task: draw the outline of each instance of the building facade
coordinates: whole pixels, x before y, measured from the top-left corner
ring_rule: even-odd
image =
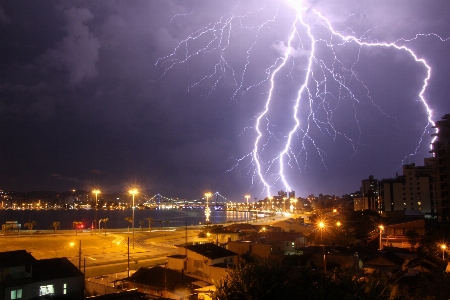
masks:
[[[450,195],[449,191],[450,187],[450,114],[445,114],[440,121],[435,122],[435,128],[437,128],[437,133],[432,135],[436,138],[432,143],[432,148],[431,152],[433,155],[434,161],[434,177],[432,195],[432,211],[436,216],[439,221],[450,222]]]
[[[378,180],[374,179],[373,175],[370,175],[368,179],[366,179],[362,180],[362,184],[360,189],[362,197],[367,197],[368,203],[368,209],[376,211],[378,211]]]
[[[403,174],[395,178],[385,179],[381,180],[379,184],[379,211],[380,213],[392,211],[405,210],[418,210],[425,214],[431,215],[432,211],[431,207],[432,185],[434,168],[432,159],[428,158],[424,160],[424,166],[417,166],[413,163],[411,164],[403,165]]]
[[[66,258],[58,258],[37,260],[30,254],[24,250],[15,250],[17,251],[0,252],[0,300],[25,299],[44,299],[58,298],[71,299],[75,300],[84,298],[84,274],[79,270]]]

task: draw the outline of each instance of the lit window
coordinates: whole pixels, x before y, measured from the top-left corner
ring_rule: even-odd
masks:
[[[67,292],[67,285],[68,284],[64,283],[63,288],[63,294],[66,294]]]
[[[54,294],[54,289],[53,285],[47,285],[45,286],[40,286],[40,296],[50,294]]]
[[[19,290],[12,290],[11,293],[11,299],[21,299],[22,297],[22,289],[17,289]]]

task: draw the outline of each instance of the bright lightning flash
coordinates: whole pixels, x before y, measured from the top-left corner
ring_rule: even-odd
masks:
[[[263,109],[253,119],[256,134],[252,152],[237,160],[235,166],[250,158],[253,167],[253,178],[257,177],[262,184],[264,193],[271,197],[273,188],[277,185],[281,185],[288,191],[292,189],[285,169],[295,167],[302,168],[299,157],[299,153],[307,157],[306,144],[311,145],[325,166],[326,151],[320,147],[312,137],[311,130],[321,130],[334,139],[339,137],[349,142],[355,155],[359,145],[361,130],[354,105],[361,102],[361,98],[369,99],[371,105],[388,118],[395,119],[383,110],[372,98],[368,88],[359,78],[355,69],[364,48],[390,48],[405,54],[423,67],[426,73],[418,97],[424,108],[427,122],[414,153],[407,156],[416,154],[421,143],[429,128],[434,126],[432,112],[425,98],[425,93],[431,74],[431,68],[428,63],[405,44],[422,36],[433,36],[443,41],[447,40],[433,34],[418,34],[410,40],[400,39],[393,42],[370,41],[365,35],[360,37],[336,30],[325,16],[302,1],[288,0],[288,4],[296,13],[284,35],[275,29],[274,21],[279,17],[280,4],[270,17],[255,26],[249,26],[245,20],[265,10],[265,6],[253,12],[223,17],[218,21],[199,29],[177,44],[172,53],[159,59],[156,64],[162,71],[161,78],[178,65],[215,53],[216,62],[212,71],[201,77],[188,87],[188,91],[207,82],[211,83],[207,96],[213,94],[229,77],[235,87],[231,99],[235,100],[249,91],[258,87],[267,88]],[[265,71],[266,75],[255,81],[248,80],[251,65],[255,64],[251,57],[259,45],[260,35],[263,30],[273,30],[279,38],[279,42],[272,45],[279,55]],[[338,101],[349,98],[353,104],[353,115],[359,137],[341,131],[333,122],[334,113],[336,106],[329,99]],[[251,32],[253,37],[246,51],[246,61],[239,71],[225,54],[232,48],[233,37],[243,30]],[[354,54],[353,61],[344,60],[339,52],[349,48]],[[349,83],[359,84],[359,91],[354,93]],[[286,92],[286,84],[291,92]],[[280,86],[282,80],[284,85]]]

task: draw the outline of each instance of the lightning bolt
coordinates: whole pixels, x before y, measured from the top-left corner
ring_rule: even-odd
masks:
[[[427,121],[414,152],[405,157],[417,154],[421,144],[430,127],[434,127],[433,114],[425,96],[432,69],[425,59],[420,57],[405,44],[425,36],[432,36],[444,41],[449,40],[434,34],[418,34],[409,39],[399,39],[393,42],[372,41],[367,38],[369,31],[360,37],[336,30],[325,16],[303,1],[288,0],[287,4],[296,12],[284,37],[275,27],[275,21],[279,19],[280,2],[270,17],[252,27],[245,21],[260,13],[268,13],[266,7],[244,13],[225,15],[216,22],[212,22],[190,34],[176,45],[172,53],[157,60],[156,65],[161,71],[161,79],[170,71],[178,66],[214,53],[216,58],[212,71],[204,75],[188,86],[187,91],[197,88],[208,82],[212,82],[205,96],[208,97],[217,91],[218,87],[230,79],[235,88],[229,99],[235,100],[254,89],[267,87],[263,109],[253,117],[254,126],[245,130],[254,130],[256,134],[251,152],[236,160],[230,171],[250,158],[252,185],[256,185],[255,178],[262,184],[264,193],[271,197],[273,188],[277,185],[281,185],[288,191],[293,189],[289,182],[286,169],[295,167],[301,170],[305,168],[308,154],[307,145],[311,145],[326,169],[325,159],[327,151],[320,146],[312,137],[312,130],[318,130],[330,136],[335,140],[340,137],[349,142],[355,155],[360,145],[361,130],[355,105],[366,99],[387,118],[395,120],[372,99],[369,89],[358,76],[355,69],[365,48],[393,49],[406,54],[426,70],[418,97],[424,108]],[[248,80],[253,54],[260,42],[260,36],[263,31],[272,31],[281,42],[271,45],[281,53],[265,71],[265,75],[255,80]],[[353,106],[353,114],[356,130],[359,134],[357,138],[338,129],[333,121],[337,105],[345,99],[350,99]],[[235,32],[249,31],[254,35],[246,51],[245,62],[242,67],[237,68],[226,55],[232,45]],[[338,52],[348,46],[356,46],[357,50],[353,61],[344,62]],[[288,80],[294,93],[287,93],[276,83]],[[352,90],[351,84],[359,84],[361,91],[357,93]],[[272,108],[283,108],[283,114],[279,114]],[[300,154],[306,157],[302,166]],[[329,99],[336,100],[338,104],[333,104]],[[305,112],[302,119],[300,111]]]

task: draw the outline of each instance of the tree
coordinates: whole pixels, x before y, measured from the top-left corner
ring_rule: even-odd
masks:
[[[362,211],[354,211],[348,214],[346,224],[349,230],[354,233],[355,238],[361,241],[366,242],[369,236],[370,232],[376,230],[381,222],[381,218],[378,213],[370,210],[366,210]]]
[[[163,220],[158,220],[159,225],[160,223],[160,229],[162,226]]]
[[[414,252],[415,245],[418,243],[419,239],[419,234],[413,229],[409,230],[408,229],[405,233],[406,238],[407,238],[409,243],[410,243],[412,251]]]
[[[75,228],[76,234],[77,236],[77,232],[79,228],[83,223],[79,221],[74,221],[73,224],[74,229]]]
[[[32,222],[28,222],[24,224],[24,227],[27,227],[31,232],[33,228],[36,224],[36,222],[34,221],[30,221]],[[33,232],[29,233],[32,234],[32,233]]]
[[[248,263],[242,262],[228,272],[228,277],[217,282],[215,291],[211,298],[218,300],[239,299],[298,299],[300,294],[302,299],[388,299],[392,287],[387,285],[385,278],[379,278],[367,277],[366,275],[356,276],[351,272],[342,271],[336,273],[336,276],[327,277],[308,266],[301,266],[295,267],[272,260]]]
[[[166,226],[167,227],[169,227],[169,223],[172,221],[169,220],[165,220]]]
[[[132,217],[126,217],[124,220],[128,222],[129,222],[128,227],[128,234],[129,232],[130,224],[131,224],[133,220]]]
[[[140,224],[141,232],[143,229],[144,222],[142,219],[139,223]]]
[[[52,225],[50,226],[54,228],[54,233],[56,233],[56,229],[60,227],[60,222],[54,221],[53,221]]]
[[[155,223],[154,222],[153,218],[149,217],[148,218],[144,219],[148,221],[149,231],[150,233],[151,231],[151,224]]]
[[[104,224],[105,229],[104,227],[105,235],[106,237],[106,223],[109,219],[110,218],[106,218],[99,220],[104,223]]]
[[[216,241],[215,241],[218,246],[219,242],[218,235],[224,231],[223,226],[221,225],[212,225],[209,230],[209,231],[211,234],[215,234],[216,236]]]

